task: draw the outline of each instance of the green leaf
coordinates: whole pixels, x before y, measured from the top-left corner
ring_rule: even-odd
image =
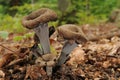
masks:
[[[8,38],[9,33],[6,31],[0,31],[0,37],[4,39]]]
[[[21,36],[16,36],[12,39],[15,41],[20,41],[25,37]]]
[[[38,44],[38,46],[40,49],[41,51],[42,49],[42,48],[41,44]]]
[[[56,54],[57,54],[57,52],[54,47],[50,45],[50,47],[51,53]]]
[[[26,33],[25,35],[24,33],[24,38],[29,38],[35,34],[33,33]]]

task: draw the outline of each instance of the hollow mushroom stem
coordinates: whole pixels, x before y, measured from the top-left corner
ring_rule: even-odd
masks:
[[[64,45],[62,50],[61,53],[61,54],[58,60],[57,65],[58,66],[60,66],[65,63],[65,62],[68,58],[68,56],[74,48],[78,46],[78,44],[74,42],[72,43],[71,44],[68,40]]]
[[[42,24],[39,24],[38,27],[34,28],[33,30],[34,30],[36,35],[38,36],[40,44],[42,48],[42,54],[45,54],[50,53],[50,48],[49,35],[49,31],[48,24],[46,23]]]

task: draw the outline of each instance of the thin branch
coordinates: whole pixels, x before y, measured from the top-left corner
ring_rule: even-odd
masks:
[[[12,52],[16,53],[18,53],[6,47],[1,44],[0,45],[0,46]]]

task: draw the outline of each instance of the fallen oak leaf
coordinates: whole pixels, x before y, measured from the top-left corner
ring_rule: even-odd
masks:
[[[5,72],[2,70],[0,70],[0,77],[3,78],[5,77]],[[0,78],[0,80],[1,80],[1,79]]]
[[[117,53],[118,50],[120,46],[120,42],[115,42],[117,43],[113,43],[111,51],[107,54],[110,55],[115,55],[113,54]]]
[[[31,65],[27,66],[26,74],[25,79],[25,80],[28,79],[29,76],[31,80],[37,80],[41,78],[42,76],[46,75],[46,72],[39,66],[34,65]]]
[[[81,46],[78,46],[80,47],[76,47],[71,53],[70,56],[70,60],[67,61],[68,66],[69,65],[72,65],[77,64],[77,65],[81,63],[83,63],[81,62],[85,60],[85,53]]]
[[[103,63],[103,67],[106,68],[107,68],[112,65],[109,60],[108,61],[104,61]]]
[[[15,58],[16,57],[12,54],[7,54],[3,55],[0,59],[0,68],[1,68],[7,64]]]
[[[120,40],[120,38],[116,36],[115,36],[111,38],[111,42],[115,43],[113,42],[119,42]]]

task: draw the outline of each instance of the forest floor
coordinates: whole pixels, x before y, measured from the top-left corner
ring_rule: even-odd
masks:
[[[0,80],[49,80],[47,79],[52,80],[120,80],[120,37],[114,36],[109,39],[103,38],[105,39],[100,39],[96,41],[89,41],[83,44],[79,44],[79,46],[74,49],[69,56],[69,58],[66,62],[65,64],[61,65],[61,67],[54,67],[53,74],[52,72],[52,77],[48,77],[44,68],[35,64],[35,58],[33,57],[33,53],[31,52],[31,48],[34,44],[34,42],[32,36],[30,38],[24,39],[18,42],[14,42],[13,39],[13,37],[17,34],[9,34],[9,36],[6,40],[2,39],[0,39]],[[61,44],[58,42],[53,40],[51,43],[51,44],[55,49],[59,54],[62,48]]]

